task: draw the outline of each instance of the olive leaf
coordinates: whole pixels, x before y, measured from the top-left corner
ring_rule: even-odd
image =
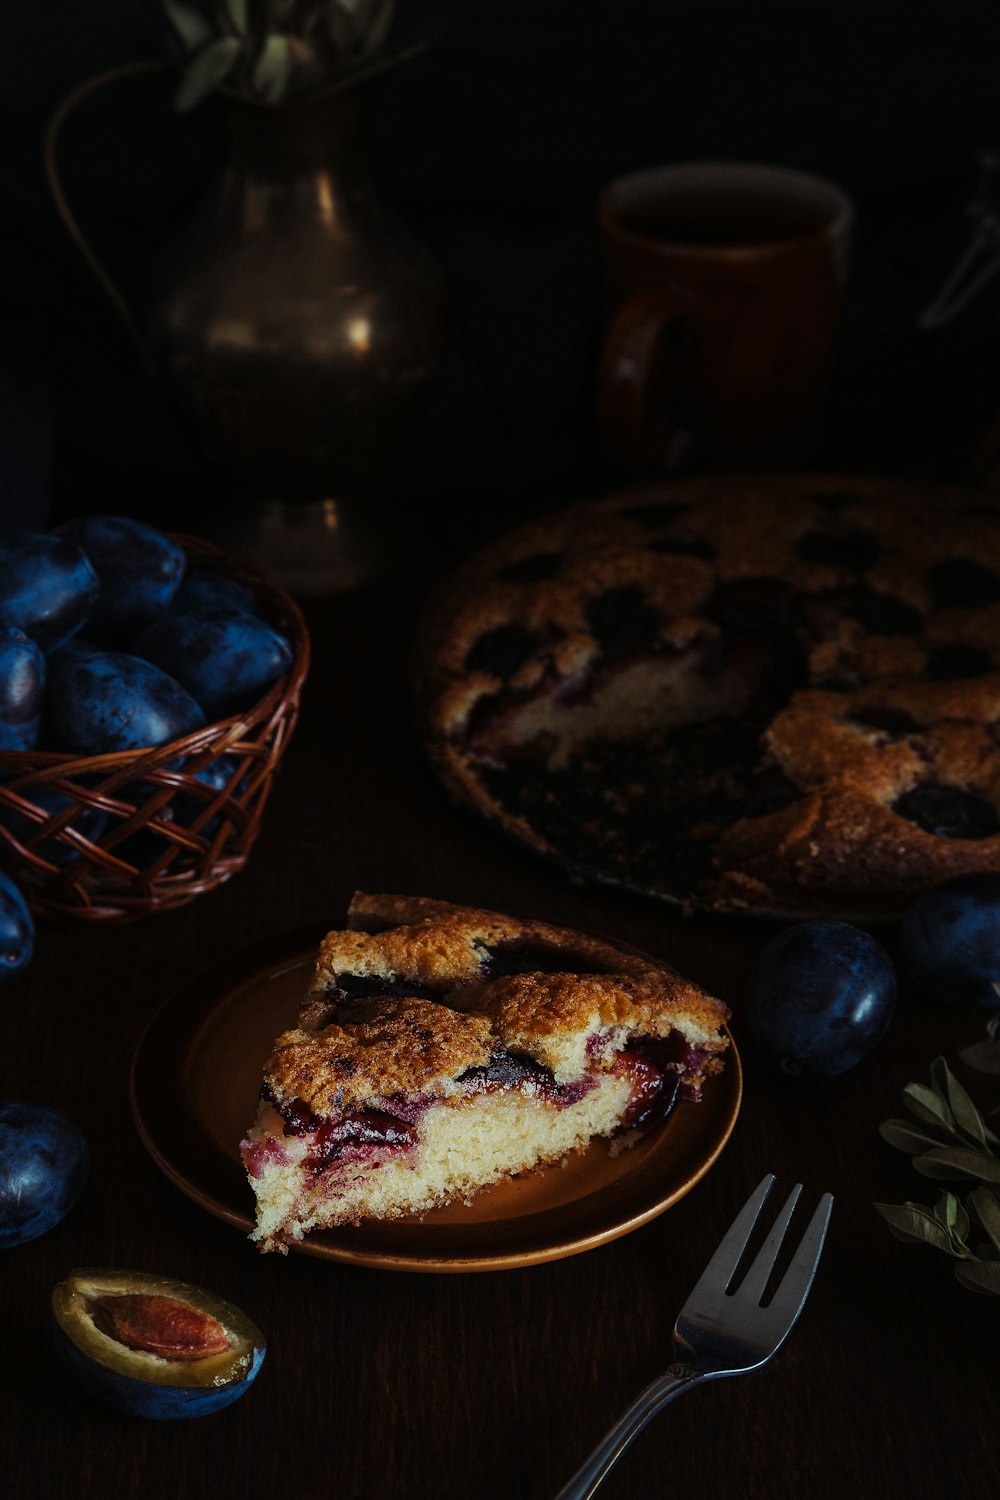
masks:
[[[913,1165],[923,1176],[945,1180],[964,1177],[977,1178],[982,1181],[1000,1183],[1000,1161],[971,1149],[959,1147],[941,1147],[913,1158]]]
[[[936,1087],[943,1090],[956,1125],[966,1135],[985,1148],[988,1143],[1000,1145],[1000,1139],[987,1127],[981,1114],[964,1088],[951,1072],[943,1058],[937,1058],[932,1066],[932,1076]]]
[[[955,1123],[947,1099],[939,1094],[937,1090],[920,1083],[910,1083],[903,1089],[903,1099],[912,1114],[919,1120],[926,1124],[937,1124],[943,1126],[950,1135],[954,1133]]]
[[[970,1217],[957,1195],[946,1191],[934,1206],[933,1216],[955,1239],[962,1243],[966,1240],[970,1225]]]
[[[253,86],[265,102],[271,104],[276,103],[286,95],[292,71],[292,59],[289,36],[274,34],[267,37],[253,71]]]
[[[995,1193],[985,1186],[977,1186],[968,1195],[967,1202],[971,1210],[987,1234],[994,1248],[1000,1253],[1000,1200]]]
[[[911,1083],[902,1091],[907,1107],[922,1125],[930,1125],[949,1139],[945,1143],[902,1118],[885,1121],[879,1128],[881,1136],[891,1145],[912,1154],[914,1168],[926,1177],[947,1180],[970,1178],[978,1183],[968,1191],[964,1203],[953,1190],[945,1190],[931,1209],[909,1201],[901,1205],[874,1205],[898,1239],[928,1244],[960,1261],[954,1272],[961,1285],[981,1293],[1000,1294],[1000,1192],[986,1184],[1000,1184],[1000,1159],[992,1150],[1000,1141],[987,1125],[976,1104],[940,1056],[931,1063],[929,1084]],[[974,1224],[984,1230],[989,1240],[970,1247],[968,1241]],[[1000,1014],[993,1020],[991,1036],[1000,1031]]]
[[[329,40],[335,48],[347,50],[353,46],[356,33],[355,23],[351,11],[351,7],[342,0],[328,0],[326,7],[326,29]]]
[[[213,35],[212,27],[206,17],[193,7],[179,2],[179,0],[163,0],[164,9],[169,20],[187,49],[191,51],[195,51],[205,45]]]
[[[956,1250],[952,1234],[925,1207],[908,1201],[901,1205],[875,1203],[876,1210],[888,1224],[891,1231],[896,1238],[906,1241],[926,1243],[953,1256],[962,1253]]]
[[[980,1040],[959,1051],[959,1057],[966,1065],[979,1071],[1000,1076],[1000,1012],[997,1012],[986,1025],[987,1040]],[[995,984],[994,988],[1000,993],[1000,985]]]
[[[983,1261],[975,1260],[965,1262],[955,1267],[955,1275],[959,1282],[968,1289],[978,1292],[1000,1295],[1000,1261]]]
[[[240,54],[242,45],[238,37],[226,36],[217,39],[196,53],[186,68],[175,98],[175,107],[181,111],[189,109],[199,103],[230,76]]]
[[[226,12],[234,32],[238,35],[246,35],[248,27],[248,0],[224,0]]]
[[[960,1050],[958,1055],[962,1062],[977,1071],[1000,1076],[1000,1047],[994,1041],[978,1041]]]
[[[915,1154],[942,1146],[944,1143],[920,1130],[907,1121],[900,1119],[891,1119],[879,1125],[879,1133],[889,1144],[900,1150]]]

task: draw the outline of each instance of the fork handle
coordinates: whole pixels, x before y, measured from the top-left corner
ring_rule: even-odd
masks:
[[[554,1500],[589,1500],[625,1449],[653,1417],[674,1399],[706,1378],[705,1373],[683,1362],[678,1362],[671,1365],[636,1398],[570,1480],[558,1493]]]

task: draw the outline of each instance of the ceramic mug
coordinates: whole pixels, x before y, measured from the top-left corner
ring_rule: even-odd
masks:
[[[614,465],[636,476],[690,467],[796,467],[821,458],[840,336],[853,203],[833,182],[803,172],[763,164],[716,162],[669,165],[637,172],[608,184],[597,200],[605,272],[607,320],[600,375],[600,423],[604,450]]]

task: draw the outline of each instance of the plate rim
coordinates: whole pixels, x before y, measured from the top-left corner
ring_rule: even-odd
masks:
[[[559,1234],[533,1247],[467,1254],[418,1253],[375,1249],[368,1245],[356,1249],[333,1238],[346,1230],[319,1230],[288,1247],[293,1253],[374,1269],[424,1273],[456,1273],[518,1269],[572,1256],[605,1245],[651,1222],[689,1193],[714,1165],[732,1136],[741,1111],[744,1085],[742,1062],[729,1026],[721,1028],[729,1041],[724,1072],[706,1080],[704,1087],[720,1095],[712,1101],[718,1115],[708,1148],[681,1180],[637,1210],[589,1232]],[[128,1081],[129,1103],[134,1126],[145,1149],[155,1165],[179,1191],[212,1216],[248,1234],[254,1226],[253,1214],[240,1212],[210,1190],[206,1191],[178,1165],[146,1119],[142,1103],[143,1069],[150,1066],[148,1050],[165,1021],[187,1005],[200,1012],[200,1024],[208,1021],[226,997],[270,968],[304,957],[330,928],[328,923],[316,923],[282,931],[251,943],[231,957],[218,959],[197,971],[173,990],[146,1022],[132,1051]],[[197,1030],[185,1030],[184,1058],[196,1047]],[[625,941],[605,937],[622,951],[644,952]],[[216,1002],[200,1004],[214,991]],[[559,923],[568,933],[582,931]]]

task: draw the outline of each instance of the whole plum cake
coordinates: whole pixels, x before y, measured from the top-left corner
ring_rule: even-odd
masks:
[[[1000,867],[1000,506],[995,498],[968,489],[834,475],[716,475],[630,489],[544,517],[492,542],[451,577],[426,620],[419,654],[419,700],[432,761],[454,795],[518,838],[579,874],[709,909],[797,914],[894,915],[925,889],[949,877]]]
[[[470,1195],[498,1180],[562,1158],[598,1137],[613,1137],[616,1151],[662,1123],[678,1099],[698,1100],[704,1078],[722,1069],[727,1008],[663,964],[567,929],[421,898],[357,894],[351,904],[348,930],[330,932],[321,944],[313,982],[296,1027],[279,1036],[264,1072],[258,1115],[240,1149],[258,1205],[254,1238],[263,1250],[283,1250],[313,1229],[416,1213]]]

